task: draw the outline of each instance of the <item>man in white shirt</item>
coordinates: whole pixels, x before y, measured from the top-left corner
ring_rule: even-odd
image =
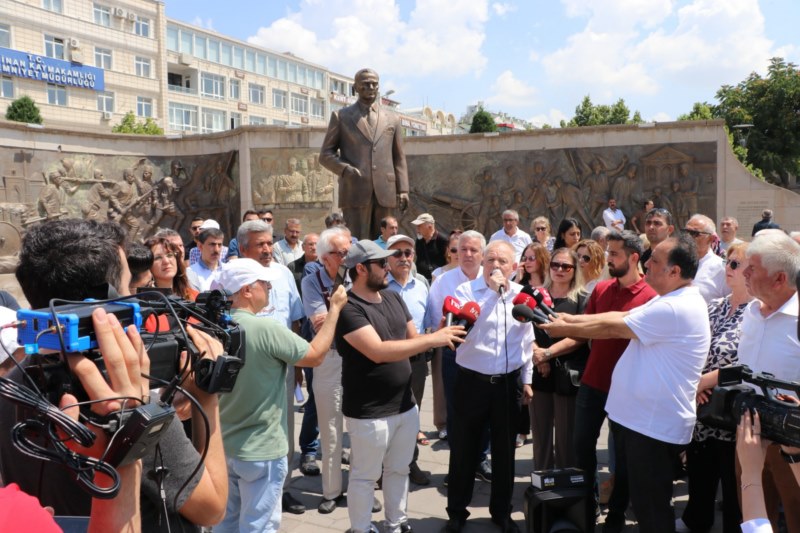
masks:
[[[304,255],[303,254],[300,238],[302,228],[300,220],[295,218],[286,219],[284,231],[284,238],[278,241],[274,244],[272,253],[275,261],[280,264],[285,266]]]
[[[518,228],[519,220],[519,215],[517,211],[511,209],[507,209],[502,213],[503,221],[503,228],[494,233],[490,238],[490,242],[500,240],[508,242],[515,248],[515,261],[518,262],[524,249],[533,241],[529,234]]]
[[[710,327],[705,303],[692,281],[698,266],[696,246],[686,234],[662,241],[654,250],[648,262],[647,282],[658,293],[658,297],[631,311],[572,316],[561,313],[552,323],[541,326],[554,337],[574,337],[592,339],[624,338],[632,339],[614,369],[606,408],[618,448],[624,457],[617,456],[617,461],[627,461],[631,501],[642,531],[659,531],[674,526],[675,519],[671,505],[674,461],[682,446],[690,442],[696,418],[696,391],[710,345]],[[614,527],[605,530],[622,531],[625,516],[615,517]]]
[[[624,229],[626,218],[622,211],[617,208],[616,201],[613,197],[608,200],[608,208],[604,210],[602,215],[605,225],[610,229],[615,230],[620,232]]]
[[[194,289],[202,292],[210,290],[213,282],[218,278],[221,261],[223,247],[223,232],[217,228],[209,228],[201,231],[198,237],[200,256],[197,262],[189,266],[187,270],[187,277],[190,284]]]
[[[750,303],[745,311],[741,325],[741,333],[738,351],[740,364],[746,365],[755,372],[768,372],[786,381],[800,381],[800,344],[797,337],[798,309],[798,296],[795,285],[795,280],[800,269],[800,245],[783,233],[769,233],[756,236],[747,249],[749,265],[744,274],[748,292],[757,299]],[[762,479],[768,516],[776,532],[779,506],[782,502],[789,531],[800,531],[800,488],[780,455],[778,445],[772,444],[767,450]]]
[[[727,216],[720,221],[720,249],[722,252],[726,252],[728,248],[732,245],[744,242],[744,241],[736,237],[739,226],[738,220],[735,217]]]
[[[699,290],[707,304],[713,299],[722,298],[731,292],[726,282],[725,262],[711,250],[711,241],[716,229],[715,225],[709,217],[699,214],[694,214],[686,224],[685,231],[694,239],[697,249],[697,253],[699,260],[699,267],[693,283]]]

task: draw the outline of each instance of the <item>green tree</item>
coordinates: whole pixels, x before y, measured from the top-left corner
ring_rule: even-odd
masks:
[[[765,77],[752,73],[744,80],[735,86],[723,85],[715,95],[720,104],[713,109],[716,116],[724,119],[729,129],[741,124],[753,124],[748,130],[739,135],[739,141],[746,141],[746,158],[743,162],[761,170],[768,180],[787,186],[791,175],[800,175],[800,71],[796,65],[777,58],[772,58]]]
[[[40,114],[39,109],[31,98],[26,95],[14,100],[8,107],[5,116],[7,120],[27,123],[42,124],[43,120]]]
[[[112,132],[117,133],[139,134],[150,135],[163,135],[164,131],[152,118],[147,117],[144,122],[137,121],[134,112],[130,111],[124,115],[124,116],[120,123],[112,127]]]
[[[706,102],[695,102],[690,113],[679,115],[677,119],[679,121],[708,120],[719,118],[714,116],[712,106]]]
[[[496,132],[497,128],[496,124],[492,116],[481,107],[474,115],[472,121],[469,133]]]
[[[560,123],[561,127],[571,127],[592,126],[622,124],[634,124],[643,122],[639,111],[635,111],[632,118],[630,110],[622,98],[612,105],[597,105],[593,104],[589,95],[585,95],[580,105],[575,108],[575,116],[568,122],[562,120]]]

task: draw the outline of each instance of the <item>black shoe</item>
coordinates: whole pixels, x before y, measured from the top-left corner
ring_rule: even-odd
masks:
[[[474,475],[479,479],[488,483],[491,483],[492,479],[492,471],[491,466],[488,460],[483,460],[478,466]]]
[[[460,533],[465,525],[465,520],[454,518],[448,520],[443,530],[446,533]]]
[[[315,476],[320,475],[320,469],[316,462],[316,458],[312,453],[303,455],[299,469],[303,475],[310,476]]]
[[[416,461],[415,461],[410,464],[409,471],[409,480],[413,483],[417,485],[426,486],[430,484],[430,479],[429,475],[421,470],[418,465]]]
[[[505,533],[520,533],[520,530],[516,523],[509,517],[502,520],[497,520],[496,521],[494,517],[490,520],[496,525]]]
[[[403,533],[413,533],[413,530],[410,524],[406,521],[400,524],[400,532]]]
[[[376,498],[373,499],[372,513],[377,513],[381,511],[382,511],[383,507],[380,501]]]
[[[323,497],[321,502],[318,507],[318,512],[321,514],[330,514],[336,509],[338,505],[342,504],[345,500],[345,496],[343,494],[333,499],[327,499]]]
[[[615,512],[609,512],[606,517],[606,518],[602,527],[602,533],[620,533],[624,529],[625,525],[625,515]]]
[[[282,509],[284,512],[288,512],[292,514],[302,514],[306,511],[306,507],[298,500],[294,497],[288,492],[283,492],[282,499]]]
[[[446,487],[448,486],[449,480],[449,474],[446,474],[443,480],[443,486]]]

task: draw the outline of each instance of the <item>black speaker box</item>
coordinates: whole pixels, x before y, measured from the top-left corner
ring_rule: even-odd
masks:
[[[563,489],[541,490],[531,486],[526,490],[523,505],[527,533],[585,532],[589,530],[587,522],[587,506],[589,502],[587,496],[587,489],[583,487]]]

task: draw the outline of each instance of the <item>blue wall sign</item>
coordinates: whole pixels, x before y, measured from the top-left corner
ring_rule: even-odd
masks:
[[[82,64],[51,58],[0,47],[0,74],[36,80],[50,83],[99,91],[104,91],[104,70],[96,67],[86,66]]]

